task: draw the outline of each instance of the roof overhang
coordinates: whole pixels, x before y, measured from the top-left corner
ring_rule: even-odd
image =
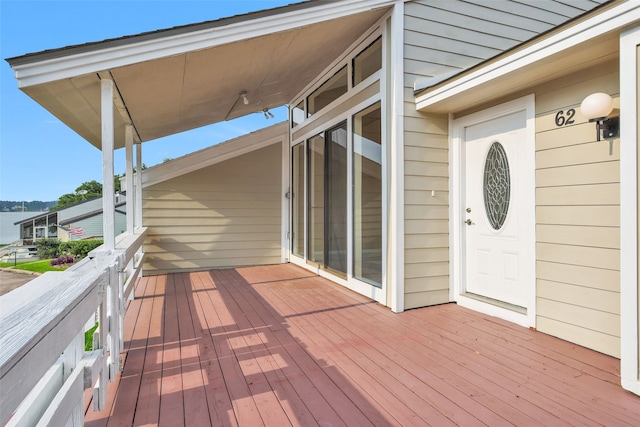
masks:
[[[102,208],[93,211],[84,213],[75,217],[61,219],[59,222],[66,224],[70,224],[100,215],[104,212]],[[115,203],[116,212],[122,213],[126,214],[127,213],[117,210],[117,208],[126,207],[126,201]]]
[[[124,146],[125,124],[133,124],[135,142],[147,141],[286,104],[377,22],[395,2],[391,0],[344,0],[340,1],[313,1],[209,22],[26,55],[7,60],[14,70],[20,89],[95,146],[101,148],[100,83],[101,78],[113,79],[116,89],[115,142],[116,149]],[[246,106],[238,95],[245,90],[249,102]]]
[[[615,4],[611,7],[596,12],[529,43],[520,48],[499,56],[494,59],[455,76],[446,76],[440,81],[435,79],[430,82],[417,82],[416,109],[423,112],[440,113],[455,113],[470,109],[494,99],[523,91],[534,86],[592,67],[616,60],[619,55],[619,35],[624,28],[640,21],[640,3],[633,1]],[[431,83],[432,86],[421,90],[419,85],[425,86]]]

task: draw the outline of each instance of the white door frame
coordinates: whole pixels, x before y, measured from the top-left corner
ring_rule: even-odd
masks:
[[[535,98],[533,94],[456,119],[451,122],[449,162],[451,202],[450,207],[450,299],[462,306],[507,320],[528,327],[535,327],[536,286],[535,225]],[[526,111],[526,137],[525,146],[522,152],[522,163],[529,166],[524,174],[521,188],[525,189],[523,205],[527,207],[522,213],[525,225],[524,234],[532,237],[525,253],[528,259],[527,268],[523,275],[528,290],[527,301],[527,312],[523,314],[500,306],[487,303],[464,295],[464,278],[466,278],[464,244],[463,199],[464,194],[462,172],[464,150],[462,148],[463,128],[520,111]]]
[[[621,117],[620,140],[620,176],[621,246],[620,274],[621,322],[621,384],[623,388],[640,395],[639,301],[638,278],[638,139],[638,116],[639,112],[638,99],[638,45],[640,45],[640,27],[636,26],[622,33],[620,41],[620,105]]]

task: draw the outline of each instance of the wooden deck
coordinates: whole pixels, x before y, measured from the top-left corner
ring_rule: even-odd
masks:
[[[88,410],[85,425],[248,426],[354,426],[541,425],[550,426],[573,425],[640,425],[640,398],[624,391],[619,384],[619,361],[561,340],[450,304],[393,314],[385,307],[292,265],[282,265],[146,277],[140,281],[125,322],[125,360],[122,375],[109,391],[107,409],[99,414]]]

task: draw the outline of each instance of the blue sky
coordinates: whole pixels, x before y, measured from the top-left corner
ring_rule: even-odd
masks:
[[[161,1],[153,0],[125,1],[22,1],[0,0],[0,153],[0,200],[56,200],[60,195],[73,192],[82,182],[94,180],[101,182],[101,152],[63,124],[38,104],[18,89],[12,70],[4,59],[29,53],[198,22],[295,3],[299,0],[256,0]],[[272,110],[276,118],[267,122],[261,114],[256,114],[145,143],[142,150],[144,163],[149,166],[161,163],[164,158],[174,158],[286,119],[286,109]],[[115,173],[124,173],[124,150],[116,150]]]

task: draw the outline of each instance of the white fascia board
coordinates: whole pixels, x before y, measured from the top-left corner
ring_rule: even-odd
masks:
[[[416,96],[416,109],[421,110],[480,85],[502,77],[507,74],[530,65],[536,62],[565,50],[571,47],[612,31],[619,29],[636,21],[640,20],[640,3],[635,1],[629,1],[616,6],[550,37],[505,57],[493,63],[483,67],[469,74],[454,80],[450,83],[421,95]]]
[[[142,189],[159,183],[221,162],[259,149],[277,143],[281,143],[284,139],[288,140],[288,121],[278,124],[199,151],[187,155],[163,164],[152,167],[143,171],[142,176]]]
[[[319,23],[391,5],[393,0],[346,0],[342,2],[322,2],[315,6],[302,10],[249,20],[204,30],[196,31],[103,49],[98,48],[93,51],[14,66],[14,72],[20,88],[31,86],[72,77],[162,58],[217,46]]]

